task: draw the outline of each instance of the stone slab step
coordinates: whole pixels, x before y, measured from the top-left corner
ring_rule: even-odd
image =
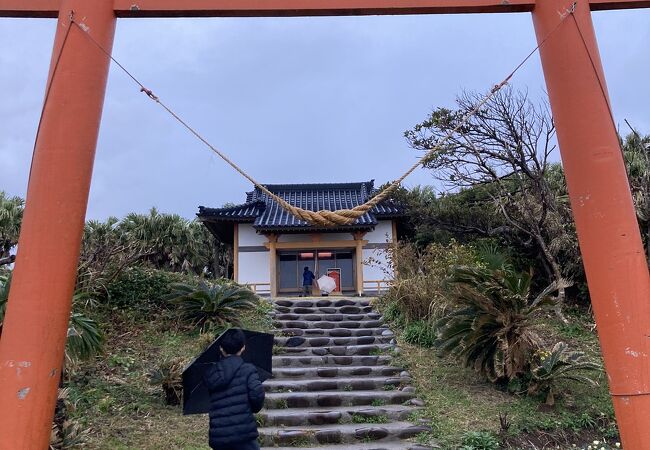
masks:
[[[316,367],[331,366],[364,366],[389,365],[392,359],[391,356],[384,355],[370,356],[334,356],[330,355],[324,356],[311,356],[289,355],[277,355],[272,357],[273,368],[280,367],[299,367],[312,366]]]
[[[401,368],[385,365],[378,365],[376,366],[342,366],[320,367],[277,367],[273,369],[273,379],[317,378],[317,377],[326,379],[340,377],[358,377],[369,376],[373,377],[380,376],[391,377],[398,376],[407,376],[408,372],[404,372]]]
[[[376,336],[393,337],[394,333],[384,326],[373,328],[347,328],[319,329],[315,328],[311,329],[297,328],[287,328],[276,331],[276,335],[279,335],[287,337],[297,336],[308,337],[348,337],[371,336]]]
[[[287,426],[316,425],[346,423],[352,423],[362,421],[367,423],[387,421],[399,421],[408,420],[414,412],[421,410],[421,408],[399,405],[385,405],[380,407],[364,406],[339,407],[334,410],[319,408],[300,408],[264,410],[257,414],[262,426]]]
[[[273,316],[276,321],[309,321],[307,322],[321,321],[325,320],[338,322],[343,321],[364,321],[381,320],[383,316],[379,313],[351,314],[336,313],[304,314],[280,313]]]
[[[318,450],[432,450],[434,447],[422,445],[410,442],[398,442],[400,441],[393,442],[382,441],[374,443],[355,443],[354,449],[351,449],[348,444],[336,445],[322,445],[317,447]],[[262,449],[285,450],[300,450],[305,448],[303,447],[277,447],[261,447]],[[435,446],[436,450],[441,447]]]
[[[349,305],[334,307],[336,306],[322,307],[318,307],[313,305],[308,307],[300,306],[276,306],[274,308],[274,312],[278,314],[365,314],[373,312],[373,306],[365,306]]]
[[[394,340],[394,337],[390,336],[367,336],[345,337],[312,337],[294,336],[292,337],[276,337],[274,341],[276,346],[285,347],[325,347],[334,346],[357,345],[387,344]]]
[[[339,328],[356,329],[379,328],[384,326],[384,322],[381,320],[355,321],[332,321],[328,320],[314,321],[284,320],[274,320],[273,324],[276,328],[285,329],[289,328],[308,329],[325,329],[323,330]]]
[[[275,445],[344,444],[366,443],[370,441],[392,440],[413,438],[419,434],[430,430],[430,428],[420,425],[414,425],[408,422],[394,422],[383,424],[352,424],[330,425],[317,425],[286,428],[282,427],[259,427],[260,439],[262,445],[270,446]]]
[[[271,409],[308,408],[310,407],[331,408],[342,406],[359,406],[363,405],[380,406],[388,404],[396,404],[401,405],[415,397],[415,393],[396,390],[392,391],[379,391],[371,390],[369,391],[347,391],[325,392],[295,392],[267,393],[265,400],[265,407]]]
[[[327,355],[340,356],[350,356],[357,355],[364,356],[371,355],[390,354],[390,351],[396,346],[393,344],[372,344],[370,345],[350,345],[314,347],[276,347],[276,354],[282,355],[323,356]]]
[[[339,377],[327,379],[319,378],[302,378],[298,380],[286,379],[273,379],[265,381],[263,385],[268,392],[305,392],[337,390],[346,391],[371,390],[393,390],[400,386],[405,386],[410,384],[412,380],[410,377]]]
[[[331,307],[354,306],[364,307],[367,306],[371,306],[371,301],[368,299],[330,298],[315,297],[317,298],[305,299],[280,299],[273,301],[274,305],[284,307]]]

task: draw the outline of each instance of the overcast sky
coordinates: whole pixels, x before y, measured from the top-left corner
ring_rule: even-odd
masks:
[[[530,14],[488,15],[249,19],[211,19],[119,20],[113,55],[208,138],[256,178],[267,183],[360,181],[375,178],[379,184],[396,178],[418,155],[406,145],[402,134],[438,106],[452,106],[455,95],[463,89],[484,91],[503,78],[535,45]],[[143,95],[131,81],[113,65],[109,80],[87,217],[101,219],[134,211],[144,212],[153,206],[191,218],[199,205],[220,206],[226,202],[242,202],[250,184],[212,154]],[[51,52],[55,20],[0,19],[0,190],[24,197],[34,139]],[[640,131],[650,134],[650,9],[593,14],[616,120],[626,134],[625,117]],[[518,74],[512,83],[540,99],[546,97],[538,54]],[[419,169],[405,184],[432,184],[431,174]]]

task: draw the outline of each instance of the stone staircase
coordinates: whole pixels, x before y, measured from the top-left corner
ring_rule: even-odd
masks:
[[[408,421],[423,404],[416,396],[409,373],[391,364],[396,349],[394,335],[384,324],[380,314],[374,312],[368,299],[355,299],[336,297],[320,297],[309,299],[279,299],[275,301],[274,318],[277,329],[276,350],[273,360],[274,378],[264,383],[267,392],[265,406],[259,415],[262,448],[289,449],[302,448],[388,450],[423,450],[431,448],[414,443],[414,438],[419,434],[430,430],[427,426]]]

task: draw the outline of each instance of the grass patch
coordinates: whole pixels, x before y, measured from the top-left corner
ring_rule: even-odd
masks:
[[[443,449],[482,448],[468,444],[468,431],[476,432],[481,436],[493,436],[504,449],[563,448],[585,448],[595,440],[613,442],[619,441],[605,373],[596,375],[599,385],[594,387],[569,382],[563,385],[554,408],[542,407],[543,400],[510,393],[506,388],[493,385],[454,359],[437,357],[434,349],[428,348],[428,342],[413,338],[421,335],[421,322],[412,322],[417,324],[407,333],[409,325],[401,326],[397,338],[402,351],[394,364],[408,368],[419,396],[426,404],[423,410],[413,415],[413,419],[426,418],[433,430],[418,437],[418,442],[424,443],[436,441]],[[598,340],[593,328],[593,320],[585,311],[568,310],[570,325],[561,325],[553,315],[541,314],[535,318],[535,324],[548,347],[559,341],[567,342],[571,349],[581,351],[591,358],[600,360]],[[506,417],[504,427],[499,417]],[[408,341],[421,343],[416,346]]]
[[[81,363],[73,376],[65,383],[69,390],[69,399],[76,407],[69,413],[72,419],[91,430],[88,441],[83,448],[114,450],[156,450],[161,449],[208,450],[208,421],[205,415],[183,416],[180,407],[166,406],[160,386],[151,386],[147,374],[166,359],[177,358],[189,362],[214,340],[218,331],[202,333],[198,330],[177,322],[172,314],[165,311],[145,314],[138,310],[110,310],[104,312],[98,311],[96,315],[106,336],[105,353],[93,360]],[[261,331],[271,330],[270,304],[262,299],[259,306],[245,314],[242,320],[244,327]]]
[[[365,416],[358,414],[352,414],[351,419],[352,423],[359,424],[378,424],[389,423],[390,419],[385,415],[371,416]]]

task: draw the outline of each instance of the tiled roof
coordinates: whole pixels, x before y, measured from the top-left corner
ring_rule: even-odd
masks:
[[[374,181],[355,183],[299,184],[266,185],[267,189],[294,205],[308,210],[317,211],[323,209],[327,210],[350,209],[358,205],[365,203],[374,192]],[[308,223],[298,219],[282,208],[265,193],[256,188],[246,194],[246,202],[240,205],[223,208],[210,208],[200,207],[198,215],[201,220],[216,221],[253,222],[255,228],[262,231],[279,230],[298,230],[307,228],[314,230]],[[344,229],[364,229],[373,228],[377,223],[377,219],[397,217],[402,216],[402,209],[390,201],[384,201],[350,225],[339,228]]]

